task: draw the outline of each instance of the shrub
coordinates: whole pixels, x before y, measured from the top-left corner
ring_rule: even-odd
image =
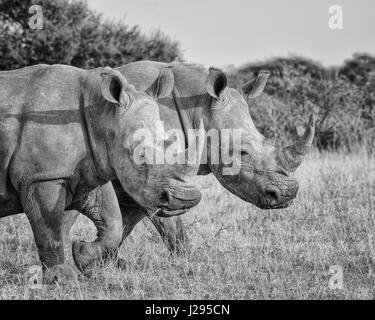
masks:
[[[114,67],[138,60],[146,59],[166,62],[183,59],[177,42],[173,41],[159,30],[150,36],[143,35],[138,26],[129,26],[121,21],[112,21],[104,20],[101,15],[91,10],[85,1],[53,0],[0,0],[0,28],[2,32],[0,36],[0,70],[9,70],[39,63],[52,64],[56,63],[67,64],[83,68],[91,68],[108,65]],[[28,9],[34,3],[43,7],[43,30],[33,30],[29,28],[28,23],[29,18]]]
[[[271,75],[265,90],[265,94],[258,98],[249,100],[250,112],[261,132],[267,136],[279,136],[283,143],[290,143],[297,138],[310,113],[314,113],[317,117],[317,132],[315,142],[320,149],[335,149],[344,148],[348,150],[359,144],[363,144],[371,146],[375,146],[375,115],[373,104],[368,102],[368,88],[356,84],[350,81],[336,69],[326,69],[319,64],[303,58],[290,57],[292,58],[277,58],[267,62],[248,65],[238,70],[238,75],[230,77],[232,81],[237,79],[239,85],[255,75],[262,69],[267,69],[271,71]]]

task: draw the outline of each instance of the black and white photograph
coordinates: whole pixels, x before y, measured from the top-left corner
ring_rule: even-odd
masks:
[[[221,319],[234,315],[236,306],[230,302],[251,300],[374,300],[375,294],[375,2],[371,0],[190,0],[0,0],[0,300],[144,300],[139,313],[149,319],[190,318],[204,316]]]

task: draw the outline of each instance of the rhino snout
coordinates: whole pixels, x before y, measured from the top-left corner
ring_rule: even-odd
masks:
[[[201,192],[194,187],[189,186],[187,187],[179,187],[169,188],[165,189],[160,193],[159,198],[160,207],[167,210],[172,210],[189,209],[194,206],[198,204],[201,199]]]
[[[296,196],[299,189],[299,185],[297,181],[291,181],[288,183],[277,186],[269,186],[265,188],[261,192],[259,199],[259,207],[263,209],[275,209],[284,208],[290,205]]]

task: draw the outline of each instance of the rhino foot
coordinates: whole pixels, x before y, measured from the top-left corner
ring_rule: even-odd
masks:
[[[84,275],[88,277],[92,277],[96,266],[96,262],[97,252],[98,248],[91,243],[82,241],[74,241],[72,245],[72,255],[75,263],[77,267]]]
[[[73,266],[67,264],[64,264],[60,265],[56,265],[50,268],[46,268],[43,273],[43,283],[49,285],[51,284],[64,283],[71,281],[78,281],[78,276]]]
[[[75,263],[77,267],[85,276],[89,277],[93,277],[96,272],[98,267],[102,268],[112,264],[115,262],[117,265],[117,250],[107,252],[101,249],[100,245],[96,242],[74,241],[72,245],[72,255]]]

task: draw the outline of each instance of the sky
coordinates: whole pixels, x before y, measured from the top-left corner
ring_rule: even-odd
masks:
[[[200,63],[206,66],[215,66],[219,67],[231,65],[240,66],[248,62],[260,61],[277,56],[285,56],[290,54],[301,55],[311,58],[328,66],[341,64],[346,59],[351,57],[354,52],[367,52],[375,54],[375,0],[184,0],[88,0],[90,7],[98,12],[102,12],[105,18],[124,19],[126,24],[139,25],[143,31],[149,34],[159,28],[173,39],[179,41],[186,61]],[[328,12],[331,5],[340,5],[343,12],[343,30],[330,30],[328,22],[332,15]]]

